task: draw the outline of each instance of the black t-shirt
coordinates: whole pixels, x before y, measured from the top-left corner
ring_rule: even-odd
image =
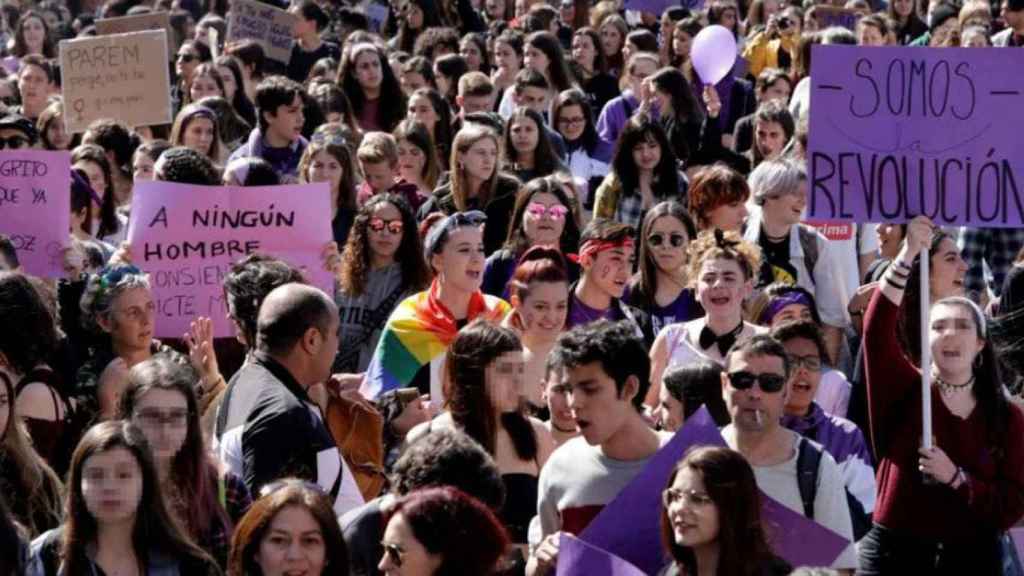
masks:
[[[791,285],[796,285],[798,281],[798,274],[796,269],[790,261],[789,246],[790,241],[788,233],[782,241],[772,242],[762,228],[759,240],[759,245],[762,250],[764,260],[762,264],[759,286],[765,286],[775,282]]]
[[[307,52],[300,47],[297,43],[293,45],[290,60],[287,69],[287,76],[291,79],[301,83],[305,82],[314,64],[321,58],[330,57],[340,61],[340,49],[336,44],[324,41],[317,49],[311,52]]]

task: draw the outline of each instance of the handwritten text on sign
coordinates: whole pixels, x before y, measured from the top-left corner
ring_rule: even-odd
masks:
[[[171,123],[172,119],[171,110],[169,74],[167,63],[167,34],[163,29],[61,41],[60,46],[61,73],[66,125],[68,133],[82,133],[93,120],[112,117],[132,127]]]
[[[330,195],[327,183],[270,187],[208,187],[162,182],[138,183],[133,194],[129,235],[135,263],[149,275],[158,309],[156,337],[180,337],[197,315],[213,318],[216,337],[229,336],[233,333],[226,319],[227,310],[221,282],[233,263],[254,252],[275,255],[304,270],[307,279],[330,293],[334,283],[321,264],[322,249],[332,238],[330,223]]]
[[[905,221],[921,213],[942,224],[1012,227],[1024,225],[1024,157],[1018,147],[1024,124],[1024,52],[994,49],[869,48],[841,46],[815,46],[812,64],[812,90],[808,160],[810,176],[808,215],[810,219],[851,220],[862,222]]]
[[[63,276],[62,250],[70,244],[70,153],[63,151],[4,150],[0,152],[0,232],[8,236],[14,245],[21,266],[30,274],[46,277],[58,278]]]
[[[294,42],[292,33],[295,17],[288,12],[256,0],[234,0],[229,14],[227,38],[228,43],[243,39],[250,39],[257,42],[263,47],[267,57],[288,64]]]

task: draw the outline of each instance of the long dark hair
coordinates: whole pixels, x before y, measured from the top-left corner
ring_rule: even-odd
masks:
[[[95,235],[98,238],[116,233],[120,226],[116,217],[116,207],[117,201],[114,191],[110,164],[102,148],[94,144],[81,144],[73,150],[71,156],[72,167],[80,161],[88,161],[98,165],[106,178],[106,190],[95,190],[96,194],[102,194],[102,202],[100,206],[99,225]]]
[[[213,524],[218,522],[224,529],[224,533],[230,534],[233,525],[218,496],[219,474],[217,466],[206,449],[200,422],[198,403],[194,387],[199,380],[199,375],[190,365],[179,362],[164,354],[158,354],[131,368],[128,377],[128,385],[121,397],[118,418],[125,420],[131,420],[140,399],[149,391],[154,389],[179,392],[187,401],[187,430],[185,439],[171,466],[170,478],[184,499],[187,529],[200,541],[211,533]]]
[[[898,310],[897,323],[897,338],[905,354],[915,366],[920,366],[922,348],[920,325],[921,321],[920,310],[921,293],[920,288],[920,263],[921,253],[914,259],[907,282],[903,300]],[[952,236],[942,230],[938,230],[933,234],[928,250],[928,258],[935,258],[944,239],[955,240]]]
[[[680,471],[686,468],[701,476],[706,491],[718,511],[719,529],[717,539],[719,548],[718,563],[714,573],[733,576],[751,576],[762,573],[766,566],[777,560],[771,552],[761,519],[761,500],[753,470],[750,465],[740,453],[724,447],[696,446],[691,448],[671,472],[666,487],[671,487]],[[693,549],[677,544],[666,508],[661,506],[661,534],[666,549],[685,574],[696,574],[698,569]]]
[[[581,108],[585,123],[584,131],[579,142],[588,154],[592,154],[600,141],[596,130],[589,98],[583,91],[577,88],[573,88],[559,93],[552,106],[551,123],[558,130],[561,111],[567,106],[577,106]],[[564,136],[559,129],[560,135]],[[566,144],[570,144],[567,139]]]
[[[637,114],[627,121],[619,138],[613,161],[613,168],[621,183],[623,195],[637,194],[639,186],[639,171],[633,158],[633,148],[642,142],[654,141],[661,149],[661,158],[654,170],[655,192],[659,192],[664,200],[678,196],[680,178],[677,168],[675,155],[663,127],[646,114]]]
[[[395,194],[377,194],[361,206],[343,250],[339,287],[341,291],[350,297],[360,297],[364,292],[371,261],[371,254],[368,237],[369,222],[375,209],[384,204],[390,204],[399,211],[403,225],[402,239],[395,255],[395,260],[402,268],[402,282],[413,292],[425,289],[431,278],[431,273],[423,257],[423,250],[412,209],[404,198]]]
[[[441,26],[440,10],[434,0],[407,0],[404,4],[402,13],[398,15],[399,24],[397,33],[395,37],[395,48],[400,51],[412,54],[416,40],[422,31],[428,28]],[[403,11],[409,6],[416,6],[423,12],[423,24],[416,30],[409,28],[407,18]]]
[[[507,121],[505,129],[505,140],[504,145],[507,161],[514,166],[518,161],[518,153],[512,144],[512,128],[516,120],[523,118],[527,118],[535,124],[537,132],[537,144],[533,152],[533,170],[535,174],[542,176],[548,176],[561,166],[561,162],[555,152],[547,135],[546,126],[542,116],[536,111],[523,105],[516,108]]]
[[[338,75],[338,81],[349,100],[357,116],[361,115],[366,101],[365,95],[355,76],[356,59],[362,54],[368,51],[376,55],[380,63],[382,76],[382,82],[380,88],[378,114],[377,122],[384,131],[390,132],[404,117],[406,112],[405,97],[400,85],[386,57],[376,45],[369,43],[362,43],[351,47],[343,56]]]
[[[649,306],[653,304],[658,287],[658,268],[648,241],[651,229],[656,221],[663,217],[672,217],[681,222],[687,234],[687,243],[696,238],[696,229],[692,220],[681,203],[674,201],[668,201],[659,203],[646,212],[641,226],[639,256],[640,263],[639,270],[632,283],[633,287],[631,294],[635,295],[634,301],[642,302]]]
[[[32,18],[38,19],[42,24],[44,31],[44,35],[42,51],[42,56],[48,59],[56,58],[57,56],[50,28],[45,19],[40,13],[34,10],[28,10],[19,17],[15,27],[14,42],[12,54],[20,59],[28,55],[28,47],[24,37],[24,28],[28,20]]]
[[[253,126],[257,125],[255,106],[248,97],[245,90],[241,66],[237,58],[229,55],[222,55],[215,59],[214,63],[216,67],[224,67],[231,71],[233,77],[236,85],[236,90],[231,103],[236,112],[248,123]]]
[[[542,177],[531,180],[521,191],[517,196],[513,210],[509,233],[504,247],[518,257],[525,253],[531,246],[529,239],[525,236],[523,221],[527,208],[535,195],[543,193],[554,195],[569,211],[565,218],[565,222],[559,244],[560,249],[563,254],[575,253],[579,244],[580,231],[572,212],[573,204],[565,193],[564,188],[552,177]]]
[[[493,456],[496,450],[497,422],[494,414],[493,401],[487,392],[486,371],[488,366],[504,353],[522,351],[522,344],[515,332],[482,319],[478,319],[459,332],[447,351],[446,362],[447,377],[445,382],[446,404],[454,422]],[[538,442],[532,426],[521,407],[518,411],[501,414],[500,418],[502,427],[508,432],[519,460],[528,461],[535,459],[538,452]]]
[[[433,140],[438,150],[437,157],[445,159],[450,157],[453,138],[452,125],[453,119],[451,109],[446,99],[436,89],[424,87],[416,90],[409,96],[410,101],[414,96],[422,96],[428,99],[438,118],[434,127],[427,127],[432,133]]]
[[[551,32],[539,31],[529,35],[526,40],[526,45],[530,46],[543,53],[549,61],[547,73],[547,77],[552,88],[558,92],[576,87],[575,79],[569,69],[565,55],[559,40]]]
[[[679,69],[671,67],[666,67],[659,70],[651,77],[651,81],[655,87],[670,96],[673,115],[676,121],[682,124],[700,124],[703,120],[703,114],[694,95],[693,89],[690,83]]]
[[[436,187],[441,171],[441,167],[435,147],[434,140],[426,126],[413,118],[408,118],[400,123],[393,133],[396,143],[404,140],[416,147],[421,151],[425,158],[425,163],[420,176],[428,188],[432,189]],[[448,154],[440,157],[447,160]]]
[[[7,362],[16,373],[28,374],[37,364],[48,364],[57,348],[58,338],[54,320],[39,294],[32,285],[27,277],[17,272],[0,271],[0,316],[8,326],[16,329],[0,330],[0,350],[4,355]],[[9,400],[14,406],[14,397]]]
[[[215,562],[209,555],[195,545],[184,533],[168,511],[144,433],[132,424],[124,421],[106,421],[94,426],[87,431],[73,453],[69,470],[65,527],[62,536],[60,552],[66,574],[89,574],[87,548],[96,542],[98,527],[96,520],[87,507],[82,491],[83,469],[86,462],[91,456],[118,448],[123,448],[132,454],[140,469],[142,477],[142,494],[137,506],[132,534],[132,548],[142,567],[148,565],[151,551],[155,548],[189,566],[214,570]]]
[[[608,61],[603,51],[599,33],[592,27],[587,26],[577,29],[573,36],[586,36],[591,40],[596,54],[594,59],[593,68],[593,74],[608,73]]]

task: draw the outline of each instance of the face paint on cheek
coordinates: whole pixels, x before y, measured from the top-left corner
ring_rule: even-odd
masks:
[[[598,275],[599,273],[599,278],[603,281],[608,281],[613,273],[611,265],[603,265],[599,270]]]

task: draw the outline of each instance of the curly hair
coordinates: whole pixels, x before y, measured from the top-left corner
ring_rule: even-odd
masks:
[[[27,277],[17,272],[2,271],[0,275],[0,316],[9,326],[18,328],[0,331],[0,350],[16,373],[27,374],[38,364],[49,362],[57,347],[58,337],[53,318],[40,295]]]
[[[745,240],[735,231],[723,232],[718,229],[701,232],[695,240],[691,242],[688,250],[689,262],[688,279],[690,288],[695,288],[704,262],[708,260],[720,259],[736,261],[744,275],[744,280],[750,280],[754,278],[761,265],[761,253],[759,248],[753,244]]]
[[[378,102],[380,102],[376,120],[382,130],[391,131],[404,117],[406,110],[406,98],[384,52],[374,44],[366,42],[354,45],[344,52],[336,80],[348,98],[356,115],[361,115],[367,100],[364,92],[355,75],[357,58],[364,53],[371,52],[379,59],[382,77]]]
[[[497,464],[483,447],[464,432],[447,428],[437,428],[407,446],[393,467],[390,479],[392,493],[402,495],[431,486],[453,486],[482,501],[495,510],[501,509],[505,500],[505,488]]]
[[[83,137],[84,142],[98,145],[105,150],[113,153],[117,168],[124,174],[131,174],[131,164],[135,150],[142,144],[141,138],[115,119],[99,119],[89,125]]]
[[[192,149],[182,146],[175,146],[164,151],[158,159],[155,174],[157,180],[201,185],[216,186],[220,184],[220,176],[218,170],[210,158]]]
[[[278,287],[290,283],[305,283],[306,281],[301,272],[284,261],[268,255],[253,253],[234,263],[223,281],[223,289],[231,316],[241,330],[247,344],[252,347],[256,342],[258,312],[263,301],[269,293]]]
[[[399,211],[403,225],[402,239],[394,257],[402,268],[402,280],[411,291],[421,291],[430,284],[431,273],[424,259],[422,243],[417,232],[415,216],[407,201],[401,196],[394,194],[379,194],[374,196],[361,207],[356,217],[343,251],[339,284],[342,291],[351,297],[361,296],[365,289],[366,277],[370,269],[371,255],[368,238],[369,230],[369,222],[375,210],[381,205],[390,204]]]
[[[121,264],[107,267],[97,274],[90,275],[87,281],[85,289],[80,301],[81,317],[83,325],[86,329],[98,334],[104,333],[98,319],[108,321],[113,311],[113,307],[118,297],[130,289],[139,288],[150,290],[149,278],[137,268],[131,265]]]

